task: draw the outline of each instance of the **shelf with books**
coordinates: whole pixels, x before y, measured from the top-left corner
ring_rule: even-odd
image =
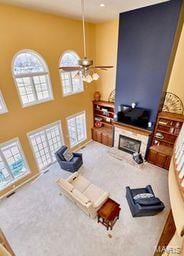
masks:
[[[112,146],[113,142],[113,130],[114,110],[114,104],[109,102],[103,101],[93,101],[93,114],[94,126],[92,129],[92,137],[95,141],[99,142],[108,146]]]
[[[173,150],[174,145],[182,127],[184,120],[184,115],[174,114],[175,113],[159,112],[158,117],[153,136],[151,146],[148,153],[148,161],[153,164],[157,165],[166,169],[169,169],[169,167],[171,159],[171,155],[168,154],[168,152],[172,152]]]

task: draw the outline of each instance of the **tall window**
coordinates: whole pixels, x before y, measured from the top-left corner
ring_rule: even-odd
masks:
[[[15,181],[29,172],[29,168],[22,149],[20,143],[18,139],[15,139],[11,141],[0,145],[0,189],[1,189],[5,187],[10,183],[14,182]]]
[[[41,56],[34,52],[29,50],[24,50],[26,51],[22,51],[15,56],[13,63],[13,73],[18,91],[22,102],[22,104],[24,107],[32,105],[51,100],[53,98],[50,80],[47,66],[43,59],[42,60]]]
[[[56,160],[55,156],[55,152],[64,144],[61,127],[60,121],[55,123],[47,126],[41,127],[41,128],[28,134],[34,153],[36,159],[40,170],[42,170],[49,166],[51,164]]]
[[[76,71],[68,72],[60,71],[61,83],[62,81],[63,95],[65,96],[81,92],[84,90],[82,78],[82,75],[80,71]],[[61,59],[60,64],[61,67],[74,66],[78,66],[78,62],[79,58],[77,54],[75,52],[69,51],[64,53]]]
[[[87,137],[86,132],[86,116],[84,111],[73,116],[68,117],[67,119],[68,131],[69,131],[70,143],[71,147],[73,147],[85,140],[86,140]]]
[[[4,99],[2,94],[0,90],[0,114],[2,114],[8,112]]]

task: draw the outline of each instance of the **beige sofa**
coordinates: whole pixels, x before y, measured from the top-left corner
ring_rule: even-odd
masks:
[[[104,203],[108,198],[109,197],[109,193],[104,191],[95,185],[90,183],[90,181],[85,178],[80,174],[78,172],[74,172],[67,180],[60,178],[57,182],[63,194],[67,196],[69,198],[81,209],[89,216],[92,218],[96,218],[97,212]]]

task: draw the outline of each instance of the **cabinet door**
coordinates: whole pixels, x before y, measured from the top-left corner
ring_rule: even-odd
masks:
[[[105,146],[109,146],[109,135],[107,134],[103,134],[102,132],[102,144],[107,145]]]
[[[151,164],[156,164],[157,152],[153,150],[150,149],[148,155],[148,162],[153,163]]]
[[[159,153],[157,155],[156,161],[156,165],[162,168],[164,168],[167,157],[166,155]]]
[[[102,143],[102,135],[101,131],[99,131],[96,129],[92,129],[92,138],[93,140],[98,142],[101,143]]]
[[[165,169],[169,170],[171,159],[171,157],[167,156],[164,166]]]
[[[113,146],[113,138],[110,134],[109,137],[109,141],[108,146],[111,147]]]

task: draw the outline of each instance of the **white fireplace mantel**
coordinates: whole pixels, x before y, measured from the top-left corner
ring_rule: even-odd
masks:
[[[137,140],[141,141],[140,153],[142,153],[143,157],[145,157],[148,144],[149,140],[149,138],[152,132],[145,129],[139,128],[129,125],[125,125],[118,122],[114,122],[114,129],[115,127],[114,134],[114,148],[119,149],[119,139],[120,135],[121,135]]]

